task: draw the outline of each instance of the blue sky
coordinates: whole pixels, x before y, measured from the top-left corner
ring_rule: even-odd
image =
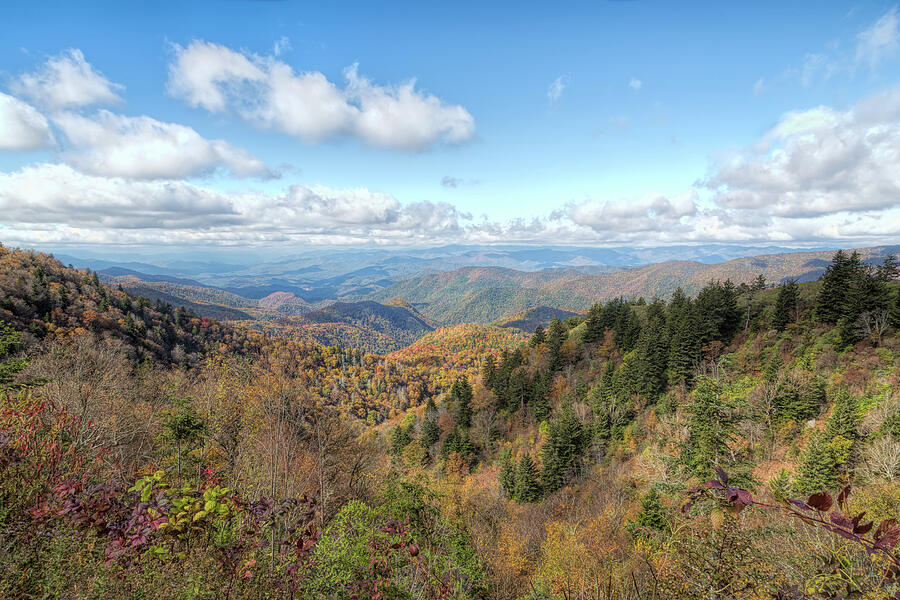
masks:
[[[890,157],[900,133],[898,18],[893,4],[775,3],[688,5],[662,2],[520,3],[352,3],[238,2],[65,4],[6,6],[0,47],[0,163],[0,238],[6,243],[165,244],[385,244],[512,241],[593,244],[660,244],[715,241],[804,245],[838,241],[853,245],[891,241],[900,231],[895,192],[900,189]],[[385,119],[381,108],[397,111]]]

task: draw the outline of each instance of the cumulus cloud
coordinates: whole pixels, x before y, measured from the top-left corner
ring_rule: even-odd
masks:
[[[571,205],[568,210],[568,215],[574,224],[588,227],[597,232],[636,233],[662,230],[680,226],[683,219],[697,214],[696,193],[691,193],[670,198],[656,195],[647,196],[628,201],[611,202],[607,201],[588,201]]]
[[[634,77],[632,77],[629,82],[629,86],[632,90],[636,92],[641,90],[642,86],[642,81]]]
[[[550,85],[547,92],[548,97],[551,103],[555,102],[560,99],[564,90],[568,85],[570,77],[566,73],[556,78]]]
[[[127,117],[102,110],[90,118],[68,112],[54,116],[54,123],[65,135],[71,147],[63,156],[72,165],[86,173],[105,176],[156,179],[181,178],[206,173],[222,167],[235,177],[261,176],[266,177],[273,175],[260,160],[245,150],[219,140],[206,140],[193,129],[183,125],[158,121],[147,116]]]
[[[70,49],[55,57],[50,58],[41,68],[34,72],[21,75],[11,86],[15,93],[27,96],[40,105],[53,109],[59,109],[97,104],[109,104],[121,101],[116,91],[123,89],[122,86],[111,82],[89,64],[80,50]]]
[[[457,143],[471,139],[475,132],[474,118],[461,106],[448,104],[435,96],[415,89],[415,79],[398,85],[381,86],[360,75],[356,64],[345,69],[345,85],[341,88],[316,71],[297,73],[287,64],[274,58],[238,52],[222,45],[196,40],[186,47],[175,46],[175,58],[169,69],[168,91],[171,95],[184,99],[189,105],[213,112],[232,113],[260,127],[280,131],[310,143],[341,135],[358,137],[372,146],[405,150],[422,150],[440,142]]]
[[[135,241],[150,239],[155,235],[174,242],[201,239],[218,243],[259,243],[281,241],[340,241],[344,243],[368,241],[424,242],[456,235],[463,230],[461,222],[472,218],[449,204],[425,202],[402,204],[391,195],[363,189],[334,189],[323,186],[291,186],[282,193],[228,193],[178,180],[151,181],[89,175],[62,164],[40,164],[0,175],[0,210],[5,216],[5,224],[12,225],[30,241],[41,241],[40,233],[58,228],[66,230],[66,239]]]
[[[825,107],[788,113],[756,144],[715,167],[704,185],[714,191],[715,204],[726,209],[761,210],[778,217],[806,217],[839,213],[853,213],[886,209],[900,205],[900,92],[896,89],[862,101],[849,110],[840,111]]]
[[[25,151],[43,148],[52,144],[53,138],[47,119],[32,106],[12,96],[0,93],[0,150],[17,151]]]
[[[898,27],[899,21],[895,6],[868,28],[861,32],[857,37],[856,60],[860,62],[865,62],[873,66],[890,56],[895,54],[900,46],[900,31]]]

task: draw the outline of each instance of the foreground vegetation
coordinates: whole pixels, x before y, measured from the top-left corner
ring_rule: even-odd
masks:
[[[900,349],[897,269],[890,259],[876,269],[840,252],[820,282],[741,285],[712,281],[693,299],[677,291],[668,301],[614,300],[535,332],[526,342],[507,330],[463,326],[432,332],[416,345],[386,357],[272,338],[148,302],[102,285],[92,274],[66,269],[47,256],[0,249],[0,386],[0,597],[83,598],[884,598],[897,593],[896,517],[900,511]]]

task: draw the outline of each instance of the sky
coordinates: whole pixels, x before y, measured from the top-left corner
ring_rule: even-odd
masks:
[[[0,26],[0,242],[7,246],[303,248],[317,246],[385,246],[500,243],[650,246],[720,242],[801,247],[823,245],[863,246],[900,241],[900,15],[895,5],[882,3],[684,3],[633,1],[586,2],[327,3],[225,0],[217,2],[16,3],[5,7]]]

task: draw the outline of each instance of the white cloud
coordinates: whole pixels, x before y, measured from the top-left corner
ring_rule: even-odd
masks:
[[[20,76],[12,85],[13,91],[31,98],[37,103],[52,109],[58,109],[96,104],[109,104],[121,101],[116,91],[121,90],[122,86],[111,82],[93,68],[85,59],[81,51],[77,49],[71,49],[49,59],[38,71]]]
[[[697,215],[696,194],[691,194],[669,198],[657,195],[651,195],[629,201],[610,202],[606,201],[587,201],[569,206],[568,214],[574,224],[588,227],[597,232],[609,232],[624,233],[657,231],[663,228],[671,228],[679,225],[683,218]]]
[[[47,119],[32,106],[12,96],[0,93],[0,150],[19,151],[35,150],[49,146],[53,143],[53,138]]]
[[[356,64],[345,70],[346,85],[343,89],[329,81],[324,74],[314,71],[297,74],[289,65],[273,58],[241,53],[221,45],[195,40],[188,47],[175,46],[175,59],[170,66],[168,88],[170,94],[184,99],[189,105],[213,112],[233,113],[260,127],[277,130],[311,143],[339,135],[356,136],[372,146],[406,150],[422,150],[440,142],[458,143],[471,139],[475,132],[474,119],[462,106],[447,104],[435,96],[416,90],[414,79],[400,85],[380,86],[359,75]]]
[[[550,85],[547,92],[548,97],[551,103],[560,99],[564,90],[568,85],[570,79],[569,75],[565,74],[556,78]]]
[[[0,208],[7,226],[14,225],[22,240],[45,241],[41,232],[66,231],[61,239],[134,242],[158,237],[174,242],[200,239],[216,243],[259,243],[284,241],[326,241],[330,242],[393,241],[397,243],[421,243],[456,235],[461,231],[460,221],[471,217],[446,203],[419,202],[403,205],[393,196],[364,189],[334,189],[323,186],[293,186],[280,194],[248,193],[227,193],[177,180],[151,181],[83,174],[67,165],[41,164],[0,175]]]
[[[641,90],[642,86],[642,81],[632,76],[628,85],[632,90],[636,92]]]
[[[850,110],[838,111],[825,107],[788,113],[755,145],[715,168],[705,185],[714,191],[716,204],[726,209],[763,210],[774,216],[800,217],[882,210],[900,206],[900,92],[896,89],[860,102]]]
[[[896,53],[900,45],[900,31],[898,27],[899,21],[896,6],[881,17],[871,26],[860,33],[857,38],[856,58],[858,62],[865,62],[872,66]]]
[[[105,176],[156,179],[172,179],[207,173],[221,167],[237,177],[260,176],[267,177],[272,175],[263,162],[246,151],[220,140],[207,140],[190,127],[173,123],[161,122],[146,116],[128,117],[102,110],[91,118],[67,112],[56,115],[52,120],[65,135],[71,147],[63,156],[71,164],[86,173]]]

